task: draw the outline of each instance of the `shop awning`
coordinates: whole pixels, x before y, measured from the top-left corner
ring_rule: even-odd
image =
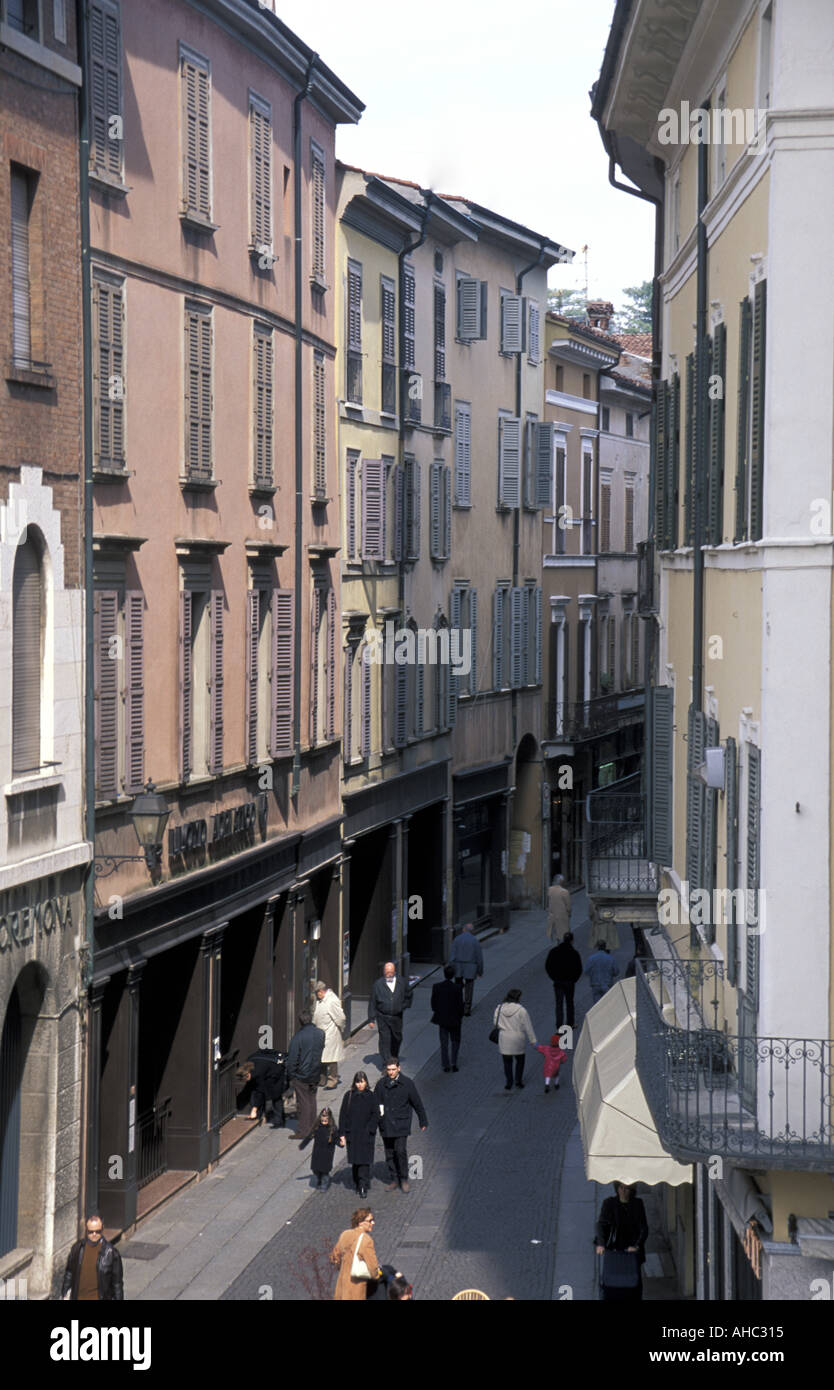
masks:
[[[692,1167],[675,1161],[662,1147],[636,1070],[636,980],[630,978],[616,983],[586,1016],[575,1052],[573,1078],[578,1107],[587,1179],[603,1183],[615,1181],[678,1185],[692,1181]]]

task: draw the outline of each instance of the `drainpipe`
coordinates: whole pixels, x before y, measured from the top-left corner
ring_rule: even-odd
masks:
[[[416,240],[403,248],[398,254],[398,292],[400,304],[399,325],[399,361],[403,362],[405,338],[402,291],[403,279],[403,267],[406,257],[421,247],[425,242],[427,234],[427,225],[432,201],[435,196],[431,190],[421,190],[424,201],[421,216],[421,228]],[[404,384],[404,374],[401,370],[399,390],[399,462],[403,461],[404,451],[406,394]],[[403,555],[398,568],[398,602],[400,611],[404,618],[405,586],[405,559]],[[403,546],[405,543],[405,534],[403,529]]]
[[[694,710],[701,711],[703,703],[704,557],[702,548],[704,541],[704,488],[707,475],[707,454],[708,446],[707,423],[708,387],[706,345],[707,329],[707,234],[703,214],[708,198],[708,144],[698,144],[697,220],[696,363],[695,501],[693,523],[693,623],[692,698]],[[701,105],[700,111],[706,113],[709,105]]]
[[[295,554],[293,720],[293,759],[291,783],[291,798],[297,798],[300,784],[301,758],[301,684],[303,556],[303,445],[302,390],[303,339],[302,318],[302,148],[301,105],[309,94],[318,54],[314,53],[309,60],[304,86],[296,95],[293,105],[294,252],[295,302]]]

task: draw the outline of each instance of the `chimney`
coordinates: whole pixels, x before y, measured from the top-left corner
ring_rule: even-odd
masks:
[[[586,306],[586,311],[589,323],[593,327],[605,331],[609,331],[609,325],[614,313],[614,304],[608,301],[600,300],[596,301],[587,301]]]

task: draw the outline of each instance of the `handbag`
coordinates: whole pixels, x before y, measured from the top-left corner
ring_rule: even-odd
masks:
[[[498,1022],[490,1032],[488,1036],[490,1041],[495,1044],[498,1044],[500,1035],[500,1028]],[[498,1018],[500,1019],[501,1006],[499,1006]]]
[[[351,1267],[351,1278],[359,1280],[367,1281],[372,1280],[373,1276],[365,1261],[359,1256],[359,1248],[363,1237],[365,1233],[361,1232],[354,1249]]]

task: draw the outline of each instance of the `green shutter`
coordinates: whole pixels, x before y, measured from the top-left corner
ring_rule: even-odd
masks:
[[[672,687],[656,687],[649,690],[649,730],[651,757],[649,851],[652,862],[669,866],[673,860],[672,816],[673,810],[673,739],[674,693]]]
[[[707,928],[707,940],[711,945],[715,940],[715,924],[712,911],[713,893],[716,883],[715,853],[716,849],[718,797],[717,789],[704,787],[704,811],[702,841],[703,861],[702,865],[701,886],[710,893],[710,905],[709,922]],[[719,746],[719,727],[716,720],[709,718],[706,722],[707,726],[706,747],[715,748]]]
[[[694,497],[695,475],[695,354],[690,352],[686,359],[686,412],[685,447],[684,544],[691,547],[694,542]]]
[[[751,406],[750,519],[750,540],[758,540],[762,538],[763,515],[763,474],[764,452],[765,398],[766,305],[766,280],[757,282],[754,293],[753,348],[752,359]]]
[[[704,803],[705,786],[698,775],[698,769],[704,760],[706,722],[704,714],[690,705],[688,718],[687,797],[686,877],[689,885],[690,895],[702,886]],[[691,932],[691,943],[697,945],[699,938],[694,927]]]
[[[655,535],[658,549],[666,549],[665,529],[666,523],[665,501],[666,497],[665,440],[668,389],[666,381],[659,381],[657,385],[654,446],[655,450],[654,482],[655,492]]]
[[[729,894],[733,893],[737,887],[738,814],[737,755],[735,739],[729,737],[726,742],[726,764],[725,777],[726,799],[726,886]],[[735,917],[734,900],[730,897],[729,921],[727,925],[726,970],[728,982],[734,986],[737,981],[738,927]]]
[[[747,503],[747,451],[749,408],[749,370],[751,315],[751,304],[745,297],[740,303],[739,346],[739,375],[738,394],[736,492],[735,542],[745,540],[747,533],[746,513]]]
[[[750,743],[747,748],[748,764],[747,833],[745,916],[749,915],[751,905],[755,905],[757,924],[759,916],[758,894],[760,870],[760,816],[761,774],[760,749]],[[750,1004],[754,1009],[758,1009],[759,987],[759,932],[746,930],[746,986],[745,993]]]
[[[666,549],[676,549],[678,542],[678,493],[679,447],[680,391],[680,376],[675,372],[670,384],[666,416],[665,470],[666,478],[666,493],[665,510],[666,532]]]
[[[721,396],[710,401],[710,433],[707,528],[706,541],[711,545],[721,545],[723,538],[723,487],[724,465],[724,400],[726,373],[726,326],[720,322],[715,329],[712,355],[711,374],[720,378]]]

